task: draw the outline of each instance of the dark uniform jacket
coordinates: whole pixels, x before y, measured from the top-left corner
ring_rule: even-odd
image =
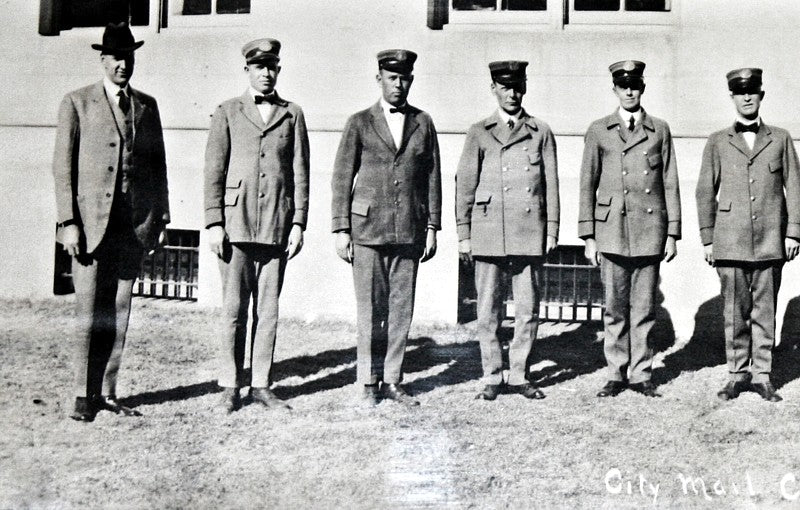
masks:
[[[524,113],[514,131],[509,131],[497,112],[488,118],[471,126],[468,132],[456,176],[456,221],[459,240],[471,239],[472,254],[479,256],[539,256],[545,254],[546,236],[559,237],[559,190],[555,140],[549,125]]]
[[[783,260],[785,256],[784,237],[800,238],[800,170],[792,139],[787,130],[762,124],[757,134],[752,152],[748,147],[742,135],[731,127],[714,133],[710,136],[704,150],[696,194],[701,239],[704,245],[713,243],[713,255],[716,260],[749,261]]]
[[[350,230],[354,243],[365,245],[416,244],[424,243],[427,225],[441,229],[441,182],[439,149],[436,131],[430,115],[409,105],[405,118],[401,147],[396,146],[379,102],[368,109],[359,112],[350,117],[345,127],[335,160],[332,182],[332,231]]]
[[[579,219],[578,234],[583,239],[595,237],[599,252],[631,257],[662,255],[668,234],[679,240],[681,233],[681,215],[679,186],[675,155],[668,123],[642,112],[641,120],[632,133],[620,133],[626,128],[617,112],[592,123],[586,134],[580,181]]]
[[[167,176],[162,128],[157,104],[154,98],[128,86],[133,112],[133,145],[124,148],[123,139],[102,81],[69,93],[62,100],[58,116],[53,164],[58,223],[73,222],[81,226],[85,239],[87,253],[93,253],[106,233],[121,164],[121,150],[133,150],[132,167],[128,176],[128,189],[134,230],[138,239],[147,250],[155,245],[162,224],[169,222]]]
[[[296,104],[277,98],[271,118],[264,123],[251,95],[247,90],[242,96],[225,101],[217,109],[212,118],[205,158],[205,225],[223,224],[231,243],[244,242],[284,246],[293,223],[305,228],[308,214],[309,192],[309,144],[303,112]]]

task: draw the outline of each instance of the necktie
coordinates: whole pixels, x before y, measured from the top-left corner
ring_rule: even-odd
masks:
[[[748,132],[757,133],[759,129],[759,123],[757,122],[750,124],[744,124],[736,121],[735,126],[735,131],[738,133]]]
[[[405,114],[407,109],[407,108],[408,107],[405,105],[397,107],[392,107],[389,109],[389,113],[392,114],[396,113]]]
[[[510,130],[513,130],[515,125],[515,123],[513,119],[508,119],[507,124]]]
[[[635,120],[633,116],[631,116],[629,121],[628,128],[629,131],[633,131],[635,126]]]
[[[260,104],[265,103],[274,105],[275,103],[275,96],[273,95],[255,95],[254,98],[255,104]]]
[[[118,101],[118,105],[124,114],[127,115],[130,110],[130,100],[123,90],[120,90],[117,95],[119,99]]]

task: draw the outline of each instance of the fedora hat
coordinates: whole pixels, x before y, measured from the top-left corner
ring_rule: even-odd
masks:
[[[127,22],[122,22],[117,24],[111,22],[107,25],[103,34],[102,44],[92,44],[91,47],[96,50],[106,53],[127,53],[132,52],[143,45],[145,41],[135,41]]]

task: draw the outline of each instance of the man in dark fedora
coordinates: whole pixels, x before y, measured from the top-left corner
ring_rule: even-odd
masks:
[[[527,89],[526,61],[497,61],[489,64],[492,92],[498,103],[498,110],[469,129],[456,175],[456,220],[459,242],[459,254],[462,260],[475,266],[478,324],[476,334],[480,343],[484,385],[477,398],[494,401],[504,388],[530,399],[542,399],[546,395],[528,381],[529,359],[538,329],[539,297],[539,279],[545,255],[556,248],[559,228],[559,188],[555,137],[547,123],[528,114],[521,104]],[[502,352],[498,335],[503,297],[501,292],[503,275],[511,275],[515,312],[514,336],[509,347],[509,374],[504,382]]]
[[[600,265],[606,305],[604,313],[604,352],[608,367],[608,380],[598,393],[597,397],[614,397],[627,387],[648,397],[660,397],[651,379],[653,356],[651,333],[655,323],[656,301],[661,260],[670,262],[677,254],[677,241],[681,236],[681,217],[679,185],[675,153],[669,126],[666,122],[647,113],[640,104],[645,87],[643,74],[646,64],[635,60],[624,60],[610,65],[614,94],[620,105],[615,112],[592,123],[586,133],[581,172],[578,234],[585,242],[585,255],[593,266]]]
[[[800,247],[800,169],[792,138],[786,130],[763,123],[759,112],[764,93],[762,89],[762,69],[744,68],[731,71],[727,74],[728,88],[737,113],[734,124],[711,135],[706,144],[696,190],[699,225],[705,260],[716,269],[720,279],[724,308],[724,332],[729,381],[716,395],[723,400],[731,400],[750,388],[770,403],[782,400],[771,383],[772,353],[775,341],[775,314],[783,264],[797,257]]]
[[[436,233],[441,223],[441,182],[439,152],[436,130],[429,115],[406,102],[413,79],[413,67],[418,55],[411,50],[395,49],[382,51],[377,55],[378,67],[377,81],[382,95],[376,104],[351,116],[345,126],[335,161],[332,182],[332,229],[336,236],[336,250],[339,257],[352,265],[357,306],[357,383],[363,390],[363,402],[370,406],[378,402],[380,389],[383,397],[407,405],[420,404],[400,386],[405,348],[411,322],[418,265],[434,256],[436,249]]]
[[[92,421],[99,410],[106,409],[119,414],[134,415],[139,413],[120,404],[117,399],[117,380],[129,321],[132,287],[139,270],[142,254],[163,241],[165,225],[170,222],[164,145],[159,111],[154,98],[130,87],[129,82],[134,70],[134,53],[144,42],[135,41],[127,23],[107,25],[101,44],[93,44],[91,48],[100,51],[100,61],[105,74],[102,81],[69,93],[64,97],[59,110],[53,163],[59,240],[72,258],[72,271],[76,297],[77,330],[74,351],[75,404],[71,417],[79,421]]]
[[[280,41],[265,38],[249,42],[241,49],[250,86],[243,95],[223,102],[213,114],[205,156],[205,218],[211,250],[218,256],[223,288],[223,316],[218,383],[223,389],[219,410],[229,414],[241,406],[239,388],[249,384],[252,401],[268,409],[286,409],[290,407],[269,390],[278,319],[278,302],[287,261],[301,251],[308,213],[309,195],[309,144],[303,112],[299,106],[280,97],[275,89],[280,69]],[[248,335],[248,308],[252,297],[253,303],[253,326],[250,332],[251,381],[243,381],[245,345]]]

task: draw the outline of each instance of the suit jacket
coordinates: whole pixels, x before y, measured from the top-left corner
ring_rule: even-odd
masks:
[[[73,222],[81,226],[85,239],[87,253],[92,253],[99,244],[106,232],[119,171],[123,146],[123,136],[118,127],[102,81],[71,92],[62,99],[59,111],[53,163],[57,216],[57,223]],[[169,211],[166,166],[162,128],[156,99],[130,87],[130,97],[134,114],[133,164],[129,187],[133,224],[138,239],[146,249],[154,246],[162,225],[169,222]]]
[[[366,245],[409,244],[424,243],[426,227],[430,225],[437,229],[441,229],[441,182],[439,148],[435,127],[429,114],[409,105],[405,118],[401,147],[396,147],[379,102],[371,107],[348,118],[336,156],[332,182],[332,231],[350,230],[354,243]]]
[[[524,114],[513,131],[509,129],[496,112],[488,118],[471,126],[468,132],[456,176],[456,221],[459,240],[470,239],[473,256],[504,256],[509,255],[536,256],[545,255],[546,235],[558,237],[559,227],[559,188],[555,139],[549,126],[542,121]]]
[[[308,214],[309,194],[309,144],[303,112],[298,105],[279,98],[273,108],[271,117],[264,123],[250,93],[246,91],[243,95],[226,101],[219,106],[213,115],[205,155],[205,177],[204,196],[206,225],[223,224],[231,243],[246,242],[284,246],[293,223],[305,228]]]
[[[749,149],[742,135],[735,132],[733,126],[713,133],[709,138],[705,147],[696,192],[696,197],[701,238],[704,245],[713,243],[713,253],[716,260],[749,261],[781,260],[785,258],[784,237],[800,238],[800,176],[797,157],[791,136],[786,130],[762,124],[756,136],[753,150]]]
[[[600,252],[632,257],[662,255],[668,235],[680,240],[681,234],[681,216],[679,184],[675,154],[668,123],[643,111],[640,122],[630,134],[617,112],[592,123],[586,133],[580,181],[579,219],[578,232],[581,239],[594,238]]]

